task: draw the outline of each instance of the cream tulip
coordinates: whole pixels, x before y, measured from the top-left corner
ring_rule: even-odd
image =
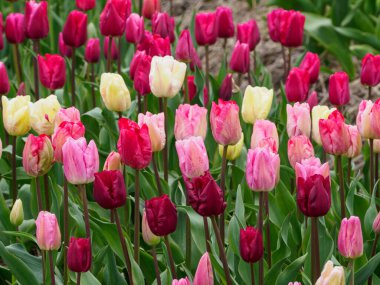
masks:
[[[121,75],[114,73],[104,73],[101,75],[100,88],[100,92],[104,103],[107,109],[111,111],[118,112],[122,112],[130,108],[131,102],[130,93]]]
[[[320,145],[322,145],[322,143],[319,131],[319,120],[322,119],[327,119],[328,117],[336,108],[332,108],[330,109],[326,106],[322,105],[318,105],[312,108],[312,137],[315,142]]]
[[[55,123],[55,119],[56,115],[61,108],[61,107],[56,95],[51,95],[46,98],[40,99],[34,103],[31,104],[30,110],[31,122],[31,126],[34,131],[40,135],[42,134],[51,135],[53,134],[54,130]]]
[[[333,262],[329,260],[330,261],[327,261],[320,276],[315,284],[316,285],[344,285],[345,283],[345,277],[344,268],[341,266],[335,266],[334,268]]]
[[[273,99],[273,89],[268,89],[265,87],[253,87],[249,85],[246,89],[244,95],[242,106],[242,117],[245,123],[254,124],[256,120],[266,119],[270,111]]]
[[[240,156],[242,149],[244,145],[244,134],[242,133],[239,141],[237,144],[228,146],[227,150],[227,154],[226,156],[227,160],[231,161],[235,160]],[[222,158],[224,147],[221,145],[218,146],[219,152],[219,154]]]
[[[16,96],[15,98],[9,99],[5,96],[2,96],[3,114],[3,120],[4,126],[8,134],[15,136],[22,136],[26,134],[31,128],[30,123],[30,96]]]

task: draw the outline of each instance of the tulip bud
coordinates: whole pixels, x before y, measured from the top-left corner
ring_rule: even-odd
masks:
[[[126,23],[126,40],[127,42],[136,44],[140,43],[144,36],[144,18],[139,15],[135,13],[133,13],[127,18]]]
[[[60,54],[65,57],[70,58],[72,57],[72,48],[65,43],[63,38],[63,34],[61,31],[59,34],[59,43],[58,41],[59,50]]]
[[[141,114],[143,113],[138,114],[138,124],[140,128],[145,124],[148,126],[150,139],[153,153],[154,152],[158,152],[162,150],[165,146],[166,139],[165,130],[165,119],[164,114],[163,112],[156,115],[149,112],[145,113],[147,114]]]
[[[198,264],[198,265],[193,281],[193,285],[214,284],[213,270],[210,258],[208,252],[205,252],[202,256]]]
[[[144,96],[150,93],[151,91],[149,83],[149,75],[151,67],[151,62],[152,58],[148,55],[144,55],[146,56],[142,56],[138,63],[136,70],[134,72],[134,88],[137,92],[139,95]]]
[[[59,89],[64,87],[66,79],[66,67],[64,58],[58,55],[54,55],[46,54],[45,57],[38,55],[38,62],[39,76],[41,84],[48,89],[53,90]]]
[[[91,267],[92,258],[91,247],[91,242],[89,238],[79,238],[71,237],[70,242],[67,253],[67,257],[68,267],[71,271],[76,272],[87,272]]]
[[[158,34],[152,35],[149,31],[145,31],[144,36],[141,42],[138,44],[137,49],[141,51],[144,50],[148,55],[152,57],[154,56],[158,56],[162,57],[167,55],[171,55],[171,52],[170,41],[169,37],[163,38],[159,35]]]
[[[308,72],[309,76],[310,84],[315,84],[313,83],[317,82],[320,70],[320,60],[317,54],[309,52],[307,52],[304,57],[299,66],[299,68]]]
[[[116,45],[115,40],[116,39],[112,38],[111,51],[111,60],[117,60],[119,57],[119,51],[117,46]],[[103,46],[103,52],[105,59],[108,59],[109,43],[109,37],[105,37],[104,39]]]
[[[154,13],[160,11],[160,0],[143,0],[142,14],[145,18],[150,19],[151,19]]]
[[[293,105],[287,104],[287,132],[289,137],[295,136],[303,134],[307,137],[310,137],[311,125],[311,121],[309,105],[306,103],[301,104],[298,102]]]
[[[371,139],[375,138],[375,133],[371,123],[371,118],[370,116],[373,105],[372,101],[368,100],[362,100],[360,104],[359,103],[359,108],[358,113],[356,119],[356,124],[359,131],[363,139]]]
[[[126,201],[126,189],[122,172],[118,170],[106,170],[94,174],[95,178],[93,188],[93,195],[94,199],[102,208],[107,209],[115,209],[124,205]]]
[[[114,73],[104,73],[101,75],[100,86],[100,93],[102,97],[104,103],[108,110],[118,112],[122,112],[130,108],[131,102],[130,94],[128,89],[121,75]]]
[[[318,105],[318,96],[316,91],[313,91],[309,96],[308,100],[307,101],[308,106],[309,104],[309,109],[311,110],[316,106]]]
[[[44,134],[49,135],[53,134],[55,125],[55,121],[56,115],[61,108],[56,95],[49,95],[48,97],[40,99],[34,103],[30,103],[30,112],[31,126],[34,131],[39,134]]]
[[[248,44],[242,43],[238,41],[237,41],[231,55],[231,57],[229,65],[230,69],[238,73],[244,74],[249,72],[250,65],[250,61],[249,52],[250,52]]]
[[[37,244],[41,250],[56,250],[60,248],[61,242],[61,235],[60,230],[57,219],[55,215],[46,211],[40,211],[35,222],[36,224],[36,230]]]
[[[163,98],[172,98],[178,93],[182,86],[185,77],[186,71],[186,64],[181,62],[176,61],[173,57],[169,56],[162,57],[154,56],[151,63],[151,68],[149,76],[149,80],[150,86],[152,92],[156,97]]]
[[[106,160],[104,165],[103,170],[117,170],[122,171],[122,167],[120,154],[117,152],[111,151]]]
[[[133,56],[130,65],[130,77],[133,81],[138,66],[140,62],[143,58],[148,56],[145,50],[139,51],[141,50],[137,50]],[[150,60],[151,62],[151,58],[150,56]]]
[[[148,224],[150,229],[151,229],[152,233],[158,236],[164,236],[168,235],[176,230],[177,222],[177,212],[175,204],[171,201],[168,195],[164,194],[164,195],[150,199],[145,201],[146,212]]]
[[[280,38],[279,38],[282,45],[286,47],[297,47],[302,45],[303,39],[305,16],[301,13],[297,11],[289,10],[282,10],[280,18]]]
[[[347,157],[352,158],[356,157],[356,156],[360,155],[362,148],[362,140],[359,132],[356,126],[348,125],[348,129],[350,137],[350,146],[346,154]]]
[[[187,63],[190,63],[194,65],[201,66],[200,60],[194,47],[190,33],[191,32],[187,29],[186,29],[182,31],[178,40],[175,55],[177,60]]]
[[[92,38],[87,41],[85,51],[85,60],[89,63],[98,63],[100,59],[100,40],[97,38]]]
[[[69,13],[62,31],[63,35],[64,42],[69,46],[77,48],[81,46],[86,43],[87,37],[87,15],[82,12],[74,10]]]
[[[227,149],[226,159],[230,161],[234,161],[235,160],[240,156],[242,149],[244,145],[244,132],[243,134],[242,132],[241,137],[238,143],[234,145],[230,145]],[[222,158],[224,148],[222,147],[224,146],[220,145],[218,146],[219,154]]]
[[[355,216],[351,216],[349,219],[345,218],[342,220],[341,225],[339,232],[338,239],[338,249],[341,255],[347,258],[354,259],[360,257],[363,253],[363,239],[360,219]]]
[[[3,117],[3,121],[4,127],[9,135],[14,136],[22,136],[26,134],[30,129],[30,96],[16,96],[15,98],[9,99],[5,96],[2,96]]]
[[[251,139],[251,149],[255,149],[256,147],[260,146],[260,142],[267,140],[267,142],[271,144],[273,143],[272,148],[272,152],[277,152],[279,147],[279,139],[277,130],[276,125],[272,122],[268,120],[257,120],[254,125],[252,134]]]
[[[370,128],[372,129],[374,137],[377,139],[380,139],[380,121],[379,123],[380,117],[380,100],[378,99],[373,105],[369,115],[370,121]]]
[[[292,68],[290,71],[286,81],[285,90],[286,95],[288,102],[303,102],[306,100],[309,90],[309,76],[308,71],[303,70],[299,68]]]
[[[284,10],[280,8],[272,10],[270,13],[267,14],[267,26],[269,31],[269,35],[273,42],[278,42],[280,41],[280,16]]]
[[[8,94],[8,93],[10,89],[10,85],[7,70],[3,62],[0,62],[0,94],[4,94],[4,95]],[[0,36],[1,38],[1,33]]]
[[[94,9],[96,5],[96,0],[76,0],[76,5],[78,9],[84,11],[88,11]],[[82,272],[84,272],[83,270]]]
[[[330,109],[326,106],[322,105],[318,105],[312,108],[312,137],[315,142],[320,145],[322,145],[322,143],[319,128],[319,121],[322,119],[327,119],[330,114],[337,109],[333,108]]]
[[[217,104],[213,101],[210,116],[210,121],[212,133],[215,140],[218,144],[224,145],[234,145],[240,141],[241,135],[242,130],[240,125],[239,112],[239,108],[235,101],[224,101],[219,99]]]
[[[315,284],[316,285],[345,285],[345,275],[344,268],[341,266],[335,266],[334,268],[333,262],[329,260],[330,261],[327,261],[320,276]]]
[[[332,104],[335,105],[339,106],[344,105],[348,103],[350,99],[349,80],[348,75],[344,72],[337,72],[333,74],[332,74],[329,79],[329,99]]]
[[[169,37],[171,43],[174,42],[175,38],[174,32],[175,24],[174,17],[170,17],[167,13],[163,12],[164,13],[157,12],[153,14],[152,21],[152,33],[154,34],[158,34],[163,38]]]
[[[21,199],[17,199],[14,204],[10,213],[10,220],[11,224],[17,227],[19,226],[23,223],[24,217],[23,204]]]
[[[366,56],[362,59],[361,64],[361,71],[360,76],[361,84],[369,86],[375,86],[380,83],[380,56],[378,55],[375,56],[371,54],[366,54]]]
[[[228,73],[224,79],[219,90],[219,98],[225,101],[227,101],[231,99],[233,90],[233,81],[232,74],[230,73]]]
[[[215,43],[217,39],[216,13],[199,13],[195,15],[195,37],[197,42],[199,46],[211,45]]]
[[[24,29],[26,37],[33,40],[38,40],[44,38],[48,35],[49,31],[48,9],[48,5],[47,1],[42,1],[38,3],[33,0],[25,2],[25,6]]]
[[[174,133],[176,140],[183,140],[193,136],[200,136],[205,139],[207,132],[207,109],[203,107],[196,105],[182,104],[178,106],[176,111],[175,118]]]
[[[257,24],[255,20],[252,19],[245,23],[239,24],[237,24],[237,40],[241,42],[241,43],[245,43],[248,44],[250,51],[256,50],[255,49],[257,45],[260,41],[260,32]]]
[[[153,234],[149,227],[146,215],[146,213],[145,208],[143,212],[142,223],[142,236],[145,243],[151,246],[155,246],[159,244],[161,240],[161,238]]]
[[[131,12],[131,1],[117,0],[110,0],[112,1],[107,1],[105,6],[103,10],[100,15],[99,23],[101,32],[103,36],[110,37],[118,37],[122,36],[125,30],[126,24],[126,20]]]
[[[149,129],[147,125],[143,124],[141,129],[138,124],[133,121],[128,119],[122,118],[118,122],[120,133],[119,139],[117,144],[118,152],[120,153],[123,163],[135,169],[142,169],[148,166],[152,158],[152,151],[151,142],[149,134]]]
[[[240,254],[243,260],[249,263],[253,263],[259,261],[263,256],[264,250],[262,236],[259,230],[253,227],[249,226],[244,229],[240,229]]]
[[[376,235],[380,234],[380,212],[379,212],[374,220],[372,227],[374,232],[376,233],[374,234],[378,234]]]
[[[12,44],[18,44],[23,42],[25,37],[24,28],[24,15],[21,13],[12,13],[7,16],[6,21],[5,31],[6,37],[8,42]]]
[[[304,135],[297,135],[299,136],[294,136],[289,139],[288,144],[288,157],[290,164],[294,169],[296,164],[297,163],[301,163],[302,160],[309,158],[314,156],[314,149],[312,144],[308,138]]]
[[[80,122],[80,114],[79,110],[74,107],[70,107],[68,108],[60,108],[58,112],[56,113],[54,122],[55,126],[55,130],[56,129],[60,126],[61,123],[66,122],[76,122],[74,123]]]
[[[273,96],[273,89],[268,89],[265,87],[253,87],[248,85],[246,89],[244,94],[241,113],[242,113],[242,117],[244,121],[249,124],[254,124],[256,120],[261,120],[266,119],[269,113],[272,104]]]
[[[197,96],[198,90],[197,92],[197,87],[194,81],[195,80],[194,76],[190,75],[188,76],[187,76],[188,94],[190,102],[194,101],[192,100]],[[204,86],[203,91],[203,105],[206,106],[207,106],[209,100],[209,96],[208,91],[206,86]]]
[[[187,277],[185,278],[181,278],[180,280],[174,279],[173,278],[172,285],[191,285],[191,284],[188,278]]]
[[[229,7],[223,6],[219,6],[216,8],[215,19],[216,24],[217,36],[220,38],[230,38],[234,36],[235,28],[233,18],[232,9]]]
[[[98,151],[94,141],[92,139],[87,146],[85,138],[80,138],[76,140],[72,138],[68,138],[62,149],[64,172],[66,178],[71,184],[78,185],[90,183],[94,181],[94,173],[98,171],[99,167],[99,160]]]

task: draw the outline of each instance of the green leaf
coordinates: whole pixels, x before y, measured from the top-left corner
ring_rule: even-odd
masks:
[[[277,285],[287,284],[289,282],[295,280],[298,274],[300,274],[300,271],[305,261],[308,254],[306,254],[298,258],[285,268],[285,270],[281,272],[277,279],[276,284]]]
[[[355,284],[364,284],[373,273],[376,270],[380,264],[380,253],[377,254],[369,260],[367,264],[358,270],[355,274]]]

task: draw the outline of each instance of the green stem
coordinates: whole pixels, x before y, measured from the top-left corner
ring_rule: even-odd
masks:
[[[168,135],[167,129],[168,131],[168,113],[167,102],[167,98],[163,98],[163,108],[165,120],[165,135],[166,133],[165,140],[165,146],[163,150],[163,154],[164,158],[163,157],[164,167],[164,178],[167,183],[168,181],[168,137],[167,133]]]
[[[135,176],[135,199],[134,218],[134,222],[135,226],[134,233],[134,258],[138,265],[139,263],[139,247],[140,227],[140,212],[139,210],[140,198],[139,171],[140,170],[136,169]]]
[[[373,139],[369,139],[370,145],[370,193],[372,196],[374,185],[374,144],[373,146],[374,142]]]
[[[117,63],[117,69],[119,74],[121,74],[121,64],[122,52],[121,54],[122,50],[121,51],[122,47],[122,37],[119,37],[118,42],[119,55]]]
[[[342,219],[347,216],[346,215],[345,200],[345,195],[344,178],[342,164],[342,158],[339,154],[339,156],[336,156],[337,162],[337,170],[339,177],[339,187],[340,197],[341,213],[341,217]]]
[[[267,253],[267,257],[268,267],[270,270],[272,262],[271,259],[271,253],[270,234],[270,228],[269,211],[269,207],[268,192],[265,192],[264,195],[264,202],[266,213],[267,222],[266,223],[266,235]]]
[[[158,170],[156,161],[154,153],[153,152],[152,161],[153,167],[155,175],[157,187],[159,195],[160,197],[163,194],[160,178]]]
[[[210,234],[209,229],[208,222],[206,217],[203,217],[204,227],[205,235],[205,239],[206,249],[208,253],[211,253],[210,242]]]
[[[205,47],[205,56],[206,66],[205,81],[205,85],[207,89],[208,91],[209,89],[209,76],[208,78],[209,74],[209,48],[207,44]]]
[[[46,174],[43,176],[44,184],[45,198],[46,210],[49,211],[50,211],[50,206],[49,189],[49,178],[48,174]]]
[[[95,89],[95,64],[93,63],[89,64],[91,65],[91,92],[92,96],[93,108],[97,107],[96,106],[96,102]]]
[[[167,234],[164,238],[164,242],[167,248],[169,260],[170,267],[173,279],[177,279],[176,268],[175,269],[175,264],[172,253],[170,246],[169,240]]]
[[[64,213],[63,212],[64,226],[64,285],[68,285],[68,275],[67,258],[67,254],[69,243],[69,218],[68,213],[69,209],[68,190],[67,180],[65,176],[64,177],[64,205],[63,209]]]
[[[89,216],[88,209],[88,205],[86,189],[85,185],[78,185],[79,190],[82,197],[83,207],[83,211],[85,226],[86,234],[86,238],[90,239],[91,238],[90,229]]]
[[[55,285],[55,277],[54,270],[53,255],[51,250],[48,251],[49,261],[50,267],[51,283],[53,285]]]
[[[318,227],[318,218],[316,217],[311,217],[312,237],[312,244],[314,244],[314,254],[312,257],[314,260],[314,266],[315,264],[314,273],[314,278],[315,278],[314,282],[316,282],[317,279],[320,275],[320,259],[319,246]]]
[[[13,136],[12,155],[12,194],[13,204],[14,204],[16,200],[18,195],[17,186],[16,167],[16,157],[17,137],[15,136]]]
[[[113,40],[112,36],[108,37],[108,43],[107,60],[107,72],[111,72],[112,60],[111,56],[111,52]]]
[[[255,285],[254,269],[254,263],[250,263],[251,280],[251,284],[254,285]]]
[[[39,52],[39,40],[34,40],[33,43],[33,50],[35,54],[34,61],[34,83],[35,99],[38,100],[40,96],[39,95],[39,80],[38,63],[38,59],[37,59]]]
[[[258,227],[261,234],[263,233],[263,217],[264,199],[264,193],[262,192],[260,192],[259,197],[259,203],[258,222]],[[259,285],[263,285],[264,283],[264,261],[263,256],[259,261]]]
[[[38,210],[39,212],[43,211],[43,207],[41,191],[40,180],[38,176],[36,178],[35,176],[36,186],[37,202],[38,206]]]
[[[226,172],[227,168],[227,155],[228,145],[225,145],[223,148],[222,160],[221,173],[220,187],[224,195],[226,194],[225,179]],[[225,213],[223,212],[220,217],[220,227],[221,237],[224,244],[225,238]]]
[[[76,94],[75,76],[76,62],[76,54],[75,56],[76,48],[74,47],[72,47],[72,59],[71,80],[72,98],[72,106],[75,106]]]
[[[155,271],[156,277],[157,285],[161,285],[161,281],[159,268],[158,263],[156,251],[156,249],[154,245],[152,249],[152,254],[153,258]]]
[[[376,233],[375,238],[373,242],[371,253],[371,259],[376,253],[377,243],[379,238],[379,234],[377,234]],[[368,285],[372,285],[372,275],[371,275],[368,280]]]
[[[77,272],[77,280],[76,284],[79,285],[80,285],[81,277],[81,272]]]

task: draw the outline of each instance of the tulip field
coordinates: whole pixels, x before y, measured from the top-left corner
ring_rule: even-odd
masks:
[[[257,284],[262,285],[380,285],[380,187],[379,176],[380,136],[380,1],[368,0],[240,0],[74,0],[1,0],[0,8],[0,284],[169,285]]]

